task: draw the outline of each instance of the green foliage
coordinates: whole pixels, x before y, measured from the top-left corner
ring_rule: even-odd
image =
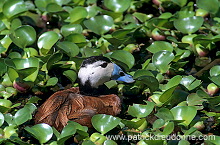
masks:
[[[218,0],[84,0],[0,0],[0,106],[0,144],[20,144],[24,145],[39,144],[59,145],[76,143],[86,145],[102,144],[106,145],[123,144],[153,145],[174,144],[182,145],[195,144],[220,144],[220,135],[219,131],[220,123],[219,115],[220,107],[220,94],[219,90],[220,84],[220,51],[218,46],[220,42],[220,13]],[[78,86],[77,75],[80,65],[84,58],[97,55],[106,56],[119,65],[135,79],[135,83],[129,84],[124,84],[112,81],[106,83],[107,88],[114,88],[118,96],[123,96],[122,111],[118,117],[102,114],[95,115],[92,119],[93,129],[90,129],[70,120],[67,126],[60,132],[46,124],[34,124],[33,119],[36,109],[51,94],[61,89]],[[189,139],[177,140],[162,139],[152,140],[151,136],[172,135],[174,134],[195,136],[213,134],[215,138],[194,141]],[[108,135],[124,135],[128,139],[114,139],[110,140]],[[137,135],[144,137],[136,139]]]

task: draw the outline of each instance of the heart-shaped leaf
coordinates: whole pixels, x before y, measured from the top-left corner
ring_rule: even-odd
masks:
[[[20,13],[27,11],[25,4],[23,0],[12,0],[14,1],[9,0],[11,1],[6,1],[3,6],[3,12],[6,17],[10,18]]]
[[[74,8],[73,8],[70,13],[69,17],[66,21],[73,23],[80,23],[83,19],[87,17],[88,13],[86,9],[84,7],[78,6]]]
[[[191,76],[187,76],[183,77],[180,83],[181,84],[187,88],[188,90],[192,90],[199,86],[201,83],[201,82],[202,81],[198,80],[192,76],[190,75]]]
[[[202,0],[197,0],[196,3],[198,7],[207,11],[213,14],[217,13],[219,9],[219,1],[217,0],[208,0],[210,1]]]
[[[115,12],[123,12],[130,7],[131,0],[113,0],[115,1],[109,0],[104,0],[104,3],[105,7],[106,7],[111,10]]]
[[[186,6],[187,0],[172,0],[172,2],[173,2],[181,7],[183,7],[185,4]]]
[[[156,41],[154,42],[146,49],[152,53],[155,53],[160,51],[165,50],[172,52],[173,51],[173,47],[172,44],[169,43],[164,41]]]
[[[129,68],[127,69],[131,69],[133,66],[135,62],[134,56],[130,53],[126,51],[122,50],[116,50],[118,51],[114,51],[110,56],[111,58],[124,64]]]
[[[47,142],[48,141],[52,138],[53,132],[52,128],[48,125],[44,123],[40,124],[38,124],[31,127],[25,127],[25,130],[28,132],[34,137],[42,144]]]
[[[154,107],[155,104],[153,102],[149,102],[148,100],[147,105],[135,104],[132,105],[134,106],[129,106],[128,111],[128,113],[134,117],[140,118],[148,116],[152,111]]]
[[[91,122],[92,120],[92,124],[95,129],[101,133],[104,134],[116,127],[120,122],[121,119],[120,119],[116,117],[114,117],[110,115],[100,114],[95,115],[93,116]]]
[[[68,71],[64,71],[63,74],[64,75],[70,80],[71,80],[72,84],[73,83],[76,81],[77,77],[77,75],[75,71],[71,70],[66,70]]]
[[[47,81],[46,86],[53,86],[57,84],[58,80],[58,78],[57,77],[53,77],[51,78]]]
[[[35,4],[39,10],[44,11],[46,11],[46,8],[48,4],[53,3],[54,3],[54,0],[35,0],[35,2],[34,0]]]
[[[17,30],[16,28],[12,34],[10,34],[10,37],[14,44],[15,43],[18,47],[22,48],[26,48],[24,47],[31,45],[35,42],[36,38],[36,33],[34,28],[30,26],[27,25],[25,26],[18,27]]]
[[[210,69],[210,71],[209,72],[211,77],[220,75],[220,66],[218,65],[214,66]]]
[[[51,3],[47,5],[46,10],[49,12],[58,12],[63,10],[61,6],[55,3]]]
[[[186,126],[188,126],[196,115],[197,111],[195,107],[191,106],[179,106],[175,107],[170,110],[172,113],[174,117],[174,120],[182,120],[184,121],[178,124],[180,124]]]
[[[160,108],[157,113],[158,114],[154,114],[159,118],[160,118],[166,121],[173,120],[174,119],[173,115],[169,109],[165,108]]]
[[[154,54],[152,58],[152,61],[154,65],[157,69],[160,69],[158,70],[162,73],[168,72],[167,71],[169,68],[169,64],[174,58],[174,54],[172,52],[165,50],[164,51],[160,51]]]
[[[100,15],[102,16],[97,16],[93,17],[88,20],[84,21],[84,25],[93,32],[99,35],[101,35],[109,31],[113,26],[114,22],[112,18],[113,17],[111,17],[107,15]]]
[[[1,127],[4,122],[4,116],[0,111],[0,125]]]
[[[61,28],[61,32],[65,37],[73,33],[82,33],[83,28],[82,27],[80,24],[70,24],[66,25],[63,25]]]
[[[63,42],[59,42],[58,41],[57,46],[65,52],[68,56],[72,57],[76,56],[79,52],[79,48],[75,43],[66,41],[61,41]]]
[[[44,55],[46,55],[50,50],[55,43],[59,40],[59,36],[56,32],[52,31],[47,31],[49,32],[44,32],[39,38],[37,43],[38,47],[39,48],[41,53]]]
[[[174,20],[174,25],[176,29],[183,33],[188,34],[186,33],[191,34],[199,30],[199,29],[202,25],[204,21],[204,19],[202,17],[198,16],[192,16],[194,17],[189,17],[181,19]]]

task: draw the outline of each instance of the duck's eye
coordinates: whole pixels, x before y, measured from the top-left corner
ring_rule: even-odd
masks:
[[[120,71],[119,74],[121,76],[125,76],[125,73],[122,71]]]
[[[106,68],[107,64],[108,63],[104,63],[100,65],[102,68]]]

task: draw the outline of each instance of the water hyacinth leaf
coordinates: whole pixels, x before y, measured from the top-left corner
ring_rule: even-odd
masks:
[[[106,7],[111,10],[115,12],[123,12],[130,7],[131,0],[113,0],[115,1],[109,0],[104,0],[104,3],[105,7]]]
[[[220,65],[215,65],[217,66],[213,66],[210,70],[209,73],[211,77],[220,75]]]
[[[115,141],[111,140],[104,140],[106,141],[102,144],[105,145],[118,145]]]
[[[21,48],[25,48],[27,46],[31,45],[35,42],[36,38],[36,33],[34,28],[30,26],[26,25],[24,26],[18,27],[18,28],[13,31],[15,32],[13,32],[9,35],[11,39],[13,42],[14,43],[19,47]]]
[[[25,107],[21,109],[16,112],[14,116],[14,120],[16,124],[16,125],[20,125],[27,121],[28,120],[32,119],[32,115],[30,111],[27,107]]]
[[[160,69],[158,70],[162,73],[168,72],[167,71],[169,68],[169,64],[175,57],[173,53],[169,51],[165,50],[164,51],[160,51],[154,54],[152,58],[152,61],[154,65],[157,69]]]
[[[200,110],[203,109],[203,105],[202,105],[205,100],[206,99],[203,99],[196,94],[197,93],[193,93],[189,95],[188,94],[187,101],[186,99],[188,106],[194,106],[198,109],[196,110]]]
[[[61,53],[57,53],[50,55],[49,59],[47,61],[46,66],[47,70],[51,70],[49,69],[57,62],[62,59],[63,54]]]
[[[72,9],[69,16],[66,21],[68,22],[75,23],[80,23],[83,19],[87,17],[88,13],[86,9],[84,7],[78,6]]]
[[[144,22],[148,20],[149,18],[149,16],[143,13],[136,12],[132,14],[134,15],[132,16],[134,16],[139,20],[142,22]]]
[[[63,129],[61,133],[58,138],[58,144],[64,144],[65,141],[76,133],[76,125],[73,123],[68,123]]]
[[[116,117],[114,117],[110,115],[100,114],[95,115],[93,116],[91,122],[92,120],[92,124],[94,128],[102,134],[104,134],[116,127],[120,122],[121,119],[120,119]]]
[[[162,119],[158,119],[154,121],[153,125],[153,129],[155,129],[163,127],[165,125],[165,121]]]
[[[4,116],[0,111],[0,125],[1,127],[4,122]]]
[[[139,119],[135,118],[131,120],[125,120],[125,119],[121,121],[124,125],[125,123],[125,126],[131,129],[133,129],[131,128],[137,129],[143,125],[144,123],[148,124],[147,123],[145,118]]]
[[[53,3],[54,3],[54,0],[35,0],[35,4],[39,10],[44,11],[46,11],[46,8],[48,4]]]
[[[68,25],[63,25],[61,28],[61,32],[64,37],[65,37],[73,33],[82,33],[83,28],[82,27],[80,24],[66,24]]]
[[[175,107],[170,110],[172,113],[174,117],[174,120],[180,120],[181,122],[181,120],[184,122],[178,123],[185,126],[188,126],[191,122],[195,116],[197,112],[196,108],[193,106],[177,106]]]
[[[174,20],[174,27],[179,31],[185,34],[191,34],[199,30],[199,29],[202,25],[204,21],[204,19],[202,17],[198,16],[192,16],[194,17],[189,17],[181,19]]]
[[[146,49],[152,53],[155,53],[160,51],[165,50],[172,52],[173,51],[173,47],[172,44],[168,43],[170,42],[160,41],[156,41],[154,42]]]
[[[185,6],[187,2],[187,0],[170,0],[181,7]]]
[[[219,8],[219,1],[217,0],[211,0],[207,1],[203,0],[197,0],[196,3],[198,7],[207,11],[213,14],[216,14],[218,12]]]
[[[37,58],[31,57],[33,58],[27,58],[23,59],[17,58],[13,59],[13,63],[14,63],[15,67],[18,71],[16,72],[20,73],[18,74],[24,77],[27,76],[25,79],[25,81],[30,81],[34,82],[36,79],[38,74],[39,66],[39,60]],[[28,74],[29,73],[31,74]]]
[[[63,76],[64,74],[70,81],[71,79],[72,84],[73,83],[76,81],[77,77],[77,75],[75,71],[71,70],[67,70],[63,72]]]
[[[195,12],[193,11],[178,11],[177,13],[178,19],[181,19],[189,17],[193,17],[195,14]]]
[[[45,143],[51,139],[53,135],[53,131],[51,127],[48,125],[44,123],[40,124],[38,124],[31,127],[25,127],[25,130],[28,132],[34,137],[42,144]]]
[[[10,18],[20,13],[27,11],[25,4],[23,0],[15,0],[11,1],[6,1],[3,6],[3,13],[6,17]]]
[[[162,119],[166,121],[173,120],[174,118],[172,113],[169,109],[165,108],[160,108],[157,113],[158,114],[155,114],[157,117]]]
[[[59,40],[59,36],[56,32],[52,31],[47,31],[49,32],[45,32],[42,34],[41,35],[38,40],[37,44],[39,49],[40,49],[41,54],[45,55],[46,54],[47,54],[55,43]]]
[[[172,88],[173,87],[179,85],[179,84],[182,79],[183,78],[179,75],[177,75],[175,76],[169,80],[169,81],[166,85],[166,89]]]
[[[82,34],[76,33],[72,33],[74,34],[71,34],[66,37],[65,38],[66,41],[69,41],[77,44],[80,43],[86,43],[86,39],[84,35]]]
[[[130,69],[133,67],[133,66],[135,62],[134,56],[130,53],[126,51],[122,50],[116,50],[118,51],[114,51],[110,56],[111,58],[117,61],[121,62],[127,66],[129,70]]]
[[[200,82],[202,81],[198,80],[192,76],[191,75],[189,76],[184,76],[181,81],[180,84],[182,84],[184,86],[190,91],[194,89],[200,85],[202,83]]]
[[[176,86],[170,88],[169,89],[162,93],[162,94],[159,99],[160,102],[164,103],[168,101],[169,101],[169,100],[172,96],[173,93],[176,88]]]
[[[159,83],[157,79],[155,77],[151,76],[141,76],[135,79],[145,84],[146,86],[147,84],[147,88],[148,86],[151,92],[152,93],[158,89],[159,87]]]
[[[46,86],[53,86],[57,84],[58,80],[58,78],[57,77],[53,77],[51,78],[47,81]]]
[[[150,76],[154,77],[153,73],[149,71],[144,69],[139,69],[141,70],[138,70],[134,73],[133,78],[134,79],[136,79],[142,76]]]
[[[6,27],[4,23],[0,20],[0,31],[4,30]]]
[[[210,77],[208,78],[214,83],[220,87],[220,75],[216,76]]]
[[[112,28],[114,23],[113,18],[107,15],[103,15],[99,16],[96,16],[84,21],[84,25],[93,32],[99,35],[101,35],[107,32]]]
[[[63,10],[61,6],[55,3],[51,3],[47,5],[46,8],[47,12],[55,12],[53,13],[58,12]]]
[[[66,41],[61,41],[63,42],[58,42],[57,45],[60,49],[64,51],[68,56],[73,57],[77,55],[78,55],[79,51],[79,48],[75,43]]]
[[[134,103],[131,107],[130,105],[128,109],[128,114],[129,114],[134,117],[141,118],[148,116],[152,111],[154,107],[155,104],[152,102],[147,101],[147,105],[135,104]]]

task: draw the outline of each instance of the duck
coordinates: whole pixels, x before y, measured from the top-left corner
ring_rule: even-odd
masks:
[[[69,89],[63,90],[56,92],[49,97],[38,109],[36,113],[34,118],[35,124],[44,123],[54,127],[59,131],[60,131],[66,126],[68,121],[73,121],[87,127],[92,128],[91,118],[97,114],[104,114],[109,115],[116,116],[120,113],[121,109],[121,104],[122,102],[119,96],[113,93],[108,93],[108,89],[104,83],[113,80],[119,81],[127,83],[132,83],[135,81],[132,76],[124,72],[121,67],[114,63],[108,58],[103,56],[92,56],[83,60],[83,61],[78,72],[78,87],[74,87]]]

